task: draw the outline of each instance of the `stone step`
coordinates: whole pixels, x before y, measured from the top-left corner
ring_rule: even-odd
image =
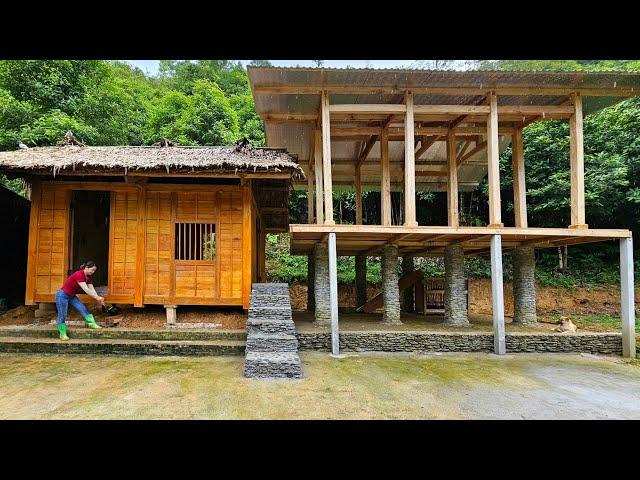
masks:
[[[248,318],[247,320],[249,324],[253,320],[266,318],[270,318],[276,320],[285,320],[287,321],[292,320],[292,312],[290,307],[250,307],[248,311]]]
[[[143,355],[174,356],[206,356],[241,355],[245,354],[245,342],[232,340],[186,341],[133,340],[99,339],[84,339],[72,338],[67,341],[49,338],[29,338],[1,337],[0,342],[0,353],[29,353],[48,354]]]
[[[274,321],[267,319],[263,320],[254,320],[250,323],[247,324],[247,331],[248,335],[264,333],[268,334],[272,333],[295,334],[295,325],[292,321],[290,322]]]
[[[277,353],[257,352],[247,352],[246,357],[244,371],[245,376],[249,378],[302,378],[303,376],[301,364],[299,356],[297,352],[281,352]]]
[[[298,346],[298,342],[295,335],[287,334],[275,334],[253,333],[247,337],[246,344],[246,352],[297,352]]]
[[[96,330],[83,327],[68,327],[69,336],[80,339],[110,339],[133,340],[190,341],[213,340],[235,340],[244,341],[247,336],[246,330],[226,330],[222,331],[210,330],[150,330],[117,328]],[[0,327],[0,339],[4,337],[58,338],[57,326],[15,326],[13,327]]]
[[[259,295],[251,294],[251,306],[256,307],[277,307],[290,308],[290,300],[288,296],[276,295]]]

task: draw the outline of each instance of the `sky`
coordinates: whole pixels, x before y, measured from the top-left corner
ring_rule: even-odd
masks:
[[[324,60],[324,66],[329,67],[343,68],[349,66],[359,68],[416,68],[420,66],[417,60]],[[159,60],[127,60],[127,62],[134,65],[139,68],[148,75],[157,75],[159,66]],[[310,67],[315,65],[312,60],[269,60],[275,66],[295,66],[297,65]],[[245,65],[252,60],[239,60]]]

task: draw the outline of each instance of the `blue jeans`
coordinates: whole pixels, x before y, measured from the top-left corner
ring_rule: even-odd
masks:
[[[84,319],[89,313],[89,312],[82,302],[75,295],[71,296],[66,293],[62,290],[57,290],[55,297],[58,315],[57,322],[58,325],[64,323],[68,312],[69,303]]]

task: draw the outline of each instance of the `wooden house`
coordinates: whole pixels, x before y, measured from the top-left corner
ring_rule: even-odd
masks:
[[[264,280],[264,241],[266,233],[284,231],[288,228],[288,194],[292,179],[301,175],[296,159],[281,149],[254,148],[244,142],[232,147],[194,147],[172,146],[145,147],[85,146],[75,141],[63,146],[43,147],[0,153],[0,168],[5,174],[28,179],[31,186],[31,206],[26,284],[26,304],[54,301],[54,295],[70,272],[90,258],[98,265],[93,284],[109,303],[130,304],[140,307],[146,304],[232,306],[248,308],[251,283]]]

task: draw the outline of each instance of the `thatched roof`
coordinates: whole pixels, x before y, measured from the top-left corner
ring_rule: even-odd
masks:
[[[282,149],[253,147],[245,142],[237,145],[221,147],[213,146],[88,146],[70,145],[32,148],[13,151],[0,152],[0,170],[27,173],[61,175],[67,172],[95,174],[108,171],[123,170],[123,174],[133,171],[177,173],[181,174],[226,172],[239,173],[261,173],[290,172],[293,178],[304,176],[296,158]]]

